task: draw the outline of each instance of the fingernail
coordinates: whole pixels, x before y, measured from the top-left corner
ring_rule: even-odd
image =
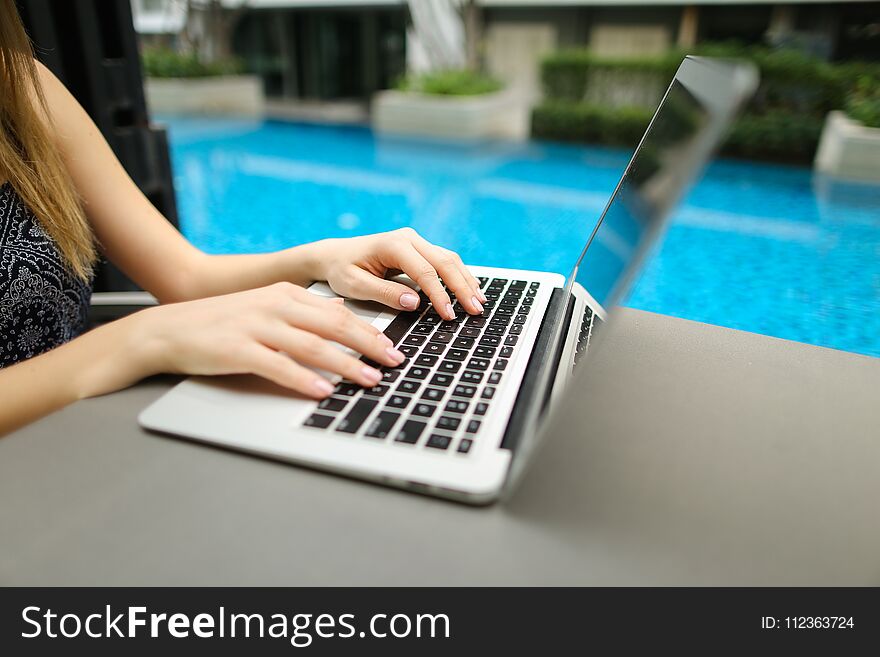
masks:
[[[472,297],[472,303],[477,309],[481,314],[484,311],[483,307],[479,301],[478,302],[477,297]]]
[[[454,312],[452,304],[447,304],[445,308],[446,309],[447,317],[449,320],[455,319],[455,312]]]
[[[383,333],[378,333],[377,338],[381,345],[385,347],[393,347],[394,342],[390,339]]]
[[[377,370],[373,368],[369,367],[364,367],[361,371],[365,378],[372,382],[377,383],[381,380],[382,374]]]
[[[417,295],[405,293],[400,298],[400,303],[402,307],[409,309],[416,309],[419,304],[419,298]]]
[[[398,364],[405,359],[405,355],[393,347],[387,347],[386,352],[391,359]]]
[[[334,386],[327,381],[323,379],[316,379],[314,382],[314,388],[318,394],[322,396],[326,396],[330,394],[334,391]]]
[[[344,304],[344,298],[338,297],[334,298],[333,297],[332,301],[339,304]]]

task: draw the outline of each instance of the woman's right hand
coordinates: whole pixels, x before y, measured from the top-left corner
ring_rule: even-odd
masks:
[[[332,382],[308,368],[313,367],[340,375],[365,387],[373,387],[381,381],[381,373],[357,358],[345,353],[331,342],[337,342],[383,365],[393,366],[402,362],[404,357],[384,334],[359,318],[337,301],[316,296],[291,283],[279,283],[263,288],[194,301],[155,307],[137,314],[138,337],[149,373],[170,373],[212,375],[251,373],[313,398],[324,398],[333,392]]]

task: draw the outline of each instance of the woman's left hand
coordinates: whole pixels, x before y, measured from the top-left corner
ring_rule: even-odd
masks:
[[[419,297],[409,287],[385,278],[389,272],[401,271],[414,280],[428,296],[440,315],[447,319],[455,319],[450,298],[441,283],[440,278],[455,295],[464,309],[471,314],[481,314],[486,299],[476,279],[469,271],[456,253],[430,243],[410,227],[389,232],[355,238],[326,240],[312,244],[316,278],[326,281],[337,294],[351,298],[377,301],[398,310],[415,310],[419,304]]]

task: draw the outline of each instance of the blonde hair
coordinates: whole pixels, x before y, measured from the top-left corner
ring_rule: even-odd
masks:
[[[54,241],[72,273],[82,279],[89,279],[97,256],[96,242],[82,205],[49,128],[37,110],[48,116],[46,101],[39,81],[31,44],[12,0],[0,0],[0,181],[4,176],[25,204],[41,222],[41,226]]]

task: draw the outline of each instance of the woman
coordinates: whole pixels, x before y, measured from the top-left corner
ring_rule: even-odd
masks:
[[[428,242],[409,229],[358,238],[326,240],[270,254],[209,256],[194,248],[156,211],[129,178],[87,114],[51,72],[34,61],[30,45],[12,0],[0,0],[0,398],[0,436],[76,400],[118,390],[156,373],[206,374],[252,373],[318,400],[329,395],[334,387],[312,367],[339,374],[364,386],[376,385],[380,372],[330,344],[337,341],[383,365],[397,365],[404,357],[384,335],[336,302],[315,297],[303,288],[315,280],[326,280],[339,295],[379,301],[397,310],[414,309],[420,300],[408,287],[384,279],[389,270],[402,270],[419,284],[443,317],[452,318],[454,313],[440,275],[468,313],[481,313],[484,297],[477,282],[455,254]],[[100,252],[163,304],[85,332],[93,264]]]

